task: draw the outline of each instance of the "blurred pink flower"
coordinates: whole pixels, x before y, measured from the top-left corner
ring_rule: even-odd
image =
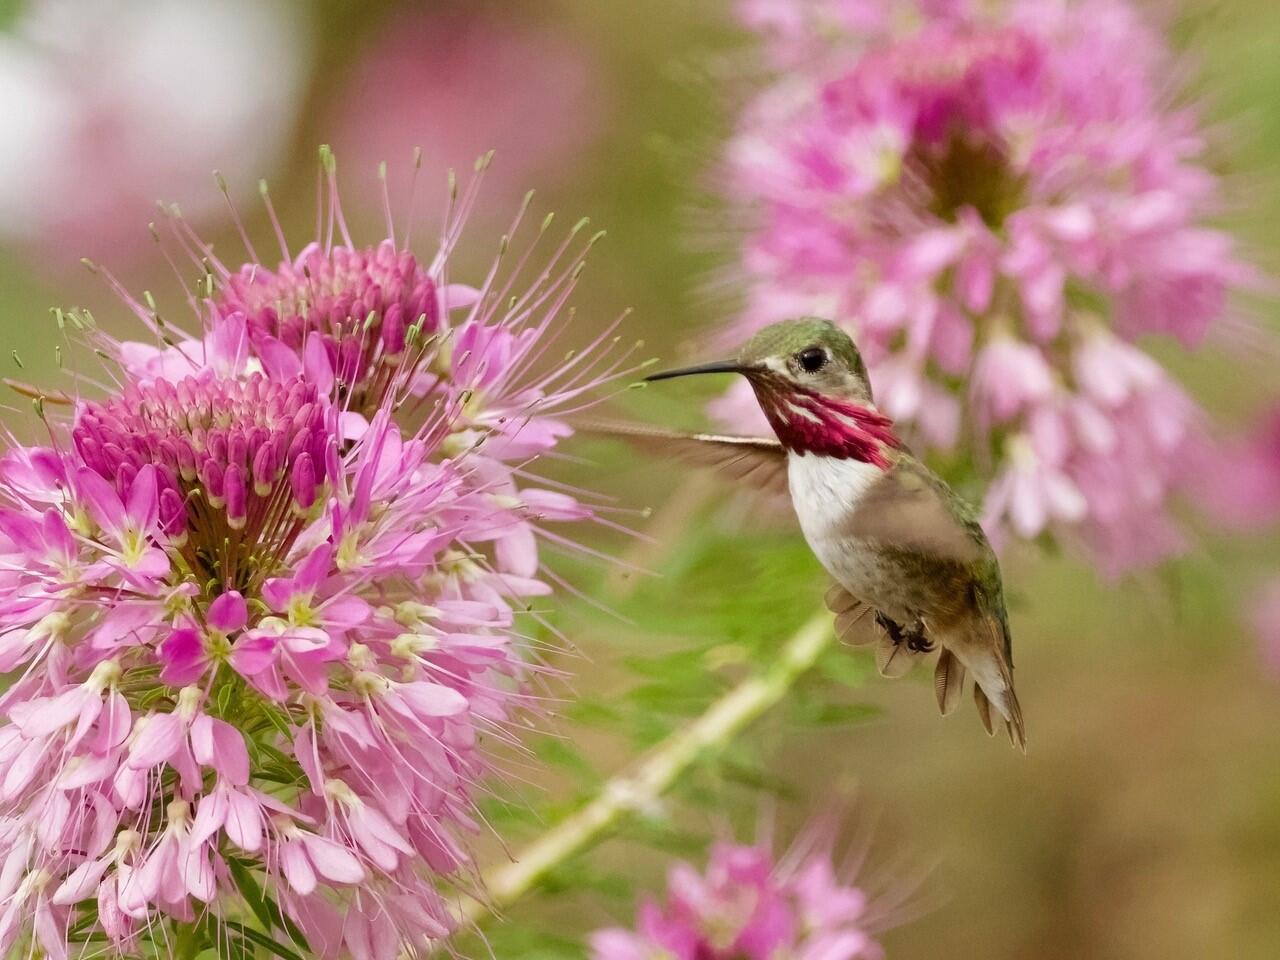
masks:
[[[569,31],[541,25],[506,10],[500,16],[477,9],[404,9],[392,15],[365,45],[324,127],[348,169],[371,174],[360,179],[371,186],[367,195],[353,194],[366,206],[381,202],[371,175],[381,161],[388,161],[393,191],[407,191],[409,174],[404,161],[420,146],[427,183],[440,183],[447,169],[467,170],[477,157],[496,149],[496,162],[486,177],[486,194],[498,204],[516,199],[534,182],[551,185],[570,175],[577,156],[597,137],[606,112],[600,74],[586,43],[577,42]]]
[[[640,907],[635,929],[601,929],[591,937],[592,960],[772,960],[784,956],[793,960],[877,960],[884,954],[868,929],[870,914],[868,894],[838,877],[828,854],[820,851],[777,863],[769,850],[760,846],[742,846],[720,843],[713,848],[704,874],[684,862],[670,870],[665,903],[647,899]]]
[[[1225,234],[1204,225],[1217,209],[1217,181],[1200,160],[1204,148],[1191,110],[1170,108],[1165,85],[1174,65],[1158,33],[1124,0],[1002,0],[990,5],[958,0],[819,0],[796,4],[749,0],[739,7],[746,23],[760,32],[770,61],[786,69],[745,108],[727,152],[727,196],[756,215],[742,257],[747,302],[732,339],[782,317],[825,315],[850,328],[866,356],[882,410],[912,428],[924,447],[949,448],[963,438],[975,463],[994,476],[985,519],[993,536],[1059,534],[1083,546],[1108,573],[1155,561],[1183,543],[1167,512],[1167,499],[1182,480],[1200,412],[1174,382],[1134,341],[1144,335],[1165,335],[1194,350],[1223,315],[1229,290],[1256,280]],[[750,392],[740,387],[716,411],[745,423]]]
[[[1275,579],[1266,585],[1255,599],[1250,614],[1250,620],[1258,642],[1260,654],[1265,665],[1280,678],[1280,579]]]
[[[145,227],[160,199],[182,202],[186,214],[197,222],[224,215],[225,203],[210,187],[212,169],[220,166],[231,183],[242,182],[274,164],[287,143],[310,56],[307,32],[290,4],[241,0],[209,5],[195,0],[112,0],[88,5],[70,0],[39,0],[25,4],[12,32],[0,35],[0,104],[6,120],[0,132],[0,235],[39,254],[55,248],[60,256],[32,258],[38,263],[76,263],[76,257],[109,255],[118,264],[153,245]]]
[[[266,895],[307,939],[311,955],[389,960],[427,951],[453,925],[439,882],[465,869],[475,781],[489,771],[488,737],[514,738],[515,712],[533,705],[526,686],[539,666],[521,647],[513,615],[558,582],[540,564],[539,544],[573,545],[550,525],[591,519],[592,509],[567,492],[539,487],[533,463],[569,431],[553,414],[583,406],[600,385],[635,372],[611,329],[548,371],[537,362],[545,350],[561,356],[564,313],[591,241],[574,232],[543,257],[513,224],[510,271],[499,261],[476,287],[445,281],[462,220],[449,224],[443,245],[425,265],[391,236],[370,248],[353,246],[332,192],[324,235],[276,267],[223,265],[180,219],[171,222],[175,256],[193,254],[213,271],[196,297],[198,331],[184,333],[108,279],[157,340],[155,344],[117,342],[76,312],[63,319],[121,367],[122,388],[101,401],[78,401],[72,423],[55,423],[49,447],[12,447],[0,462],[0,668],[21,673],[0,699],[0,904],[0,954],[31,936],[49,956],[67,956],[69,938],[103,935],[118,953],[168,952],[169,923],[198,925],[222,946],[239,935],[218,920],[243,919],[244,898]],[[467,191],[455,214],[464,218],[474,194]]]
[[[1197,468],[1194,487],[1199,504],[1218,522],[1242,531],[1256,531],[1260,525],[1266,526],[1280,522],[1280,407],[1274,407],[1265,413],[1246,434],[1203,445],[1196,459]]]

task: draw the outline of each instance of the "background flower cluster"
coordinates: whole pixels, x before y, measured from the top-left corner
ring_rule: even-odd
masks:
[[[1187,548],[1170,506],[1207,424],[1195,401],[1146,349],[1148,340],[1169,339],[1185,350],[1198,350],[1215,330],[1226,341],[1244,325],[1228,313],[1229,293],[1257,283],[1229,235],[1211,225],[1223,206],[1195,111],[1177,99],[1175,60],[1147,10],[1119,0],[788,4],[758,0],[741,5],[744,21],[759,33],[778,76],[745,107],[726,156],[728,198],[760,214],[747,234],[741,267],[748,302],[732,336],[797,313],[832,317],[853,332],[866,354],[880,406],[911,429],[921,448],[961,452],[989,482],[983,522],[994,536],[1033,538],[1049,531],[1078,545],[1108,575],[1150,565]],[[742,393],[722,413],[741,419]]]

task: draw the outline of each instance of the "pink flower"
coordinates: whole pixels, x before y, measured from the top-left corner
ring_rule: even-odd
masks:
[[[282,158],[300,99],[310,50],[298,17],[288,7],[237,0],[213,6],[193,0],[165,0],[157,5],[129,2],[83,9],[64,0],[36,0],[23,6],[0,44],[0,102],[8,119],[0,152],[0,233],[28,248],[36,269],[74,266],[80,256],[145,259],[151,247],[145,227],[159,196],[176,201],[199,223],[225,220],[225,203],[209,186],[210,171],[220,166],[231,182],[245,182]]]
[[[446,884],[468,864],[475,783],[487,773],[489,737],[505,736],[531,702],[524,685],[539,664],[521,648],[512,609],[553,591],[539,560],[540,544],[573,545],[555,526],[593,519],[592,508],[537,481],[536,460],[569,432],[553,414],[590,405],[600,385],[635,372],[625,350],[611,352],[612,328],[550,372],[537,361],[554,344],[588,244],[561,244],[544,270],[515,248],[508,252],[533,275],[526,289],[497,265],[475,288],[446,282],[459,223],[452,224],[443,249],[425,264],[389,238],[368,248],[321,239],[277,266],[218,267],[189,333],[167,320],[159,346],[118,342],[87,324],[78,324],[96,348],[121,362],[123,386],[101,400],[78,402],[66,423],[50,417],[50,447],[10,449],[0,460],[0,667],[18,674],[0,704],[0,954],[34,937],[51,956],[79,949],[79,935],[105,936],[117,953],[166,953],[177,926],[216,949],[236,930],[202,918],[235,919],[258,887],[284,915],[272,937],[299,929],[317,955],[385,960],[425,952],[451,929]],[[112,278],[113,289],[156,331],[160,325]],[[197,243],[184,222],[168,223],[179,246]],[[335,194],[326,214],[344,235]]]
[[[1225,438],[1203,444],[1194,460],[1201,468],[1192,479],[1193,490],[1199,503],[1213,519],[1229,527],[1245,531],[1257,530],[1260,524],[1270,526],[1280,521],[1280,406],[1265,412],[1244,435]]]
[[[476,157],[496,149],[497,163],[485,178],[493,212],[515,203],[531,183],[552,183],[566,177],[599,134],[606,118],[608,93],[590,44],[569,29],[539,24],[510,9],[498,15],[476,8],[406,8],[397,10],[352,51],[353,67],[325,123],[337,151],[353,169],[373,172],[381,160],[394,161],[387,172],[394,189],[407,190],[411,172],[405,162],[418,147],[425,183],[440,183],[448,169],[468,169]],[[362,204],[375,211],[382,204],[375,179],[353,185]]]
[[[860,889],[836,878],[829,856],[820,852],[776,863],[767,848],[718,844],[713,848],[705,874],[682,862],[670,869],[666,902],[646,901],[640,908],[635,929],[606,929],[591,937],[592,960],[648,960],[658,956],[675,960],[767,960],[781,956],[803,960],[876,960],[884,955],[867,926],[874,919],[868,896]]]
[[[1260,654],[1265,665],[1276,675],[1280,677],[1280,580],[1272,580],[1255,599],[1250,614],[1250,621],[1259,645]]]
[[[801,4],[746,0],[738,6],[745,24],[758,32],[778,76],[747,105],[726,151],[725,192],[753,217],[740,262],[748,301],[732,340],[768,322],[804,314],[827,316],[851,330],[866,357],[880,406],[915,432],[920,447],[947,449],[963,437],[976,469],[996,478],[987,516],[998,519],[1017,503],[1013,533],[1065,537],[1111,573],[1158,560],[1181,544],[1168,502],[1188,475],[1187,447],[1202,415],[1135,339],[1168,336],[1182,349],[1197,349],[1224,317],[1229,291],[1258,282],[1226,235],[1206,225],[1218,208],[1218,183],[1202,162],[1203,146],[1192,110],[1171,108],[1164,89],[1173,61],[1160,36],[1126,0],[1006,0],[984,5],[944,0],[859,0],[817,0]],[[1017,447],[1045,410],[1066,420],[1063,449],[1050,468],[1033,468]],[[1104,434],[1120,438],[1121,457],[1104,462]]]
[[[1014,533],[1023,538],[1032,538],[1042,533],[1053,522],[1075,523],[1086,514],[1088,507],[1085,497],[1060,464],[1053,457],[1037,450],[1035,440],[1029,437],[1015,437],[1010,442],[1009,465],[993,483],[986,498],[984,524],[989,529],[998,532],[1006,521]]]
[[[971,388],[976,416],[988,425],[1009,423],[1020,413],[1046,401],[1054,392],[1053,372],[1037,346],[998,336],[979,351],[973,366]]]

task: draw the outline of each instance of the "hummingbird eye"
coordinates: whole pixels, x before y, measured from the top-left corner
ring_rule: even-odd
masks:
[[[797,354],[797,359],[801,368],[808,373],[815,373],[822,369],[828,362],[827,352],[822,347],[810,347]]]

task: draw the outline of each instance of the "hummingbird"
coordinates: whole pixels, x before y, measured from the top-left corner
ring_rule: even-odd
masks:
[[[662,453],[729,470],[734,477],[764,488],[787,489],[805,539],[834,583],[825,598],[841,640],[869,643],[877,632],[857,629],[869,612],[880,630],[876,661],[883,676],[902,676],[919,660],[937,651],[934,688],[942,715],[953,713],[962,696],[967,673],[974,678],[973,694],[980,718],[989,735],[1001,719],[1013,744],[1025,753],[1026,738],[1022,711],[1014,689],[1011,638],[999,564],[971,506],[909,451],[894,431],[892,421],[875,407],[866,366],[852,338],[828,320],[809,317],[778,322],[759,331],[732,359],[654,373],[647,382],[715,373],[745,376],[775,436],[771,438],[712,434],[676,434],[639,427],[608,427]]]

